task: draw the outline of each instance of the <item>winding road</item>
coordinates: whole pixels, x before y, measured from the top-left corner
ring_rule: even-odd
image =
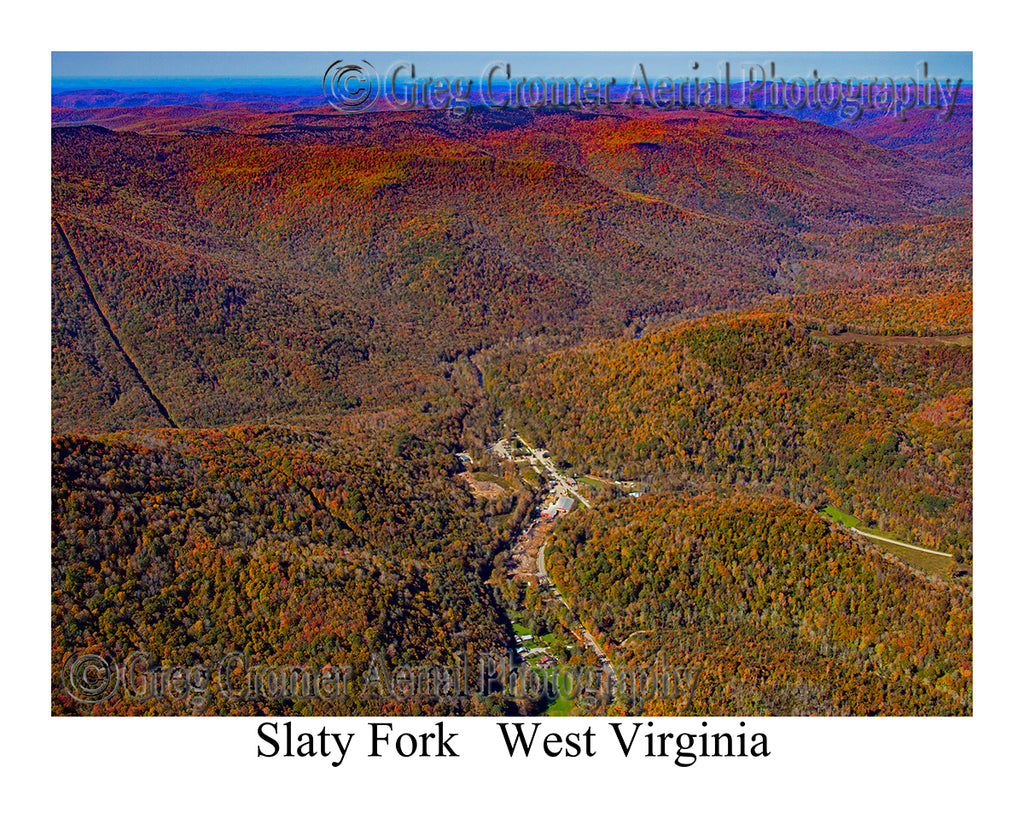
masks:
[[[544,553],[547,544],[546,542],[538,549],[537,562],[537,574],[538,580],[547,586],[558,600],[569,612],[576,622],[585,640],[595,653],[609,676],[613,691],[617,683],[617,675],[614,667],[593,636],[574,613],[569,605],[548,575],[545,568]]]
[[[547,573],[545,565],[544,552],[547,545],[546,541],[538,548],[537,561],[537,580],[550,589],[559,602],[566,608],[577,625],[584,639],[598,657],[610,680],[613,692],[617,682],[617,675],[613,665],[596,640],[573,611]],[[514,436],[529,452],[534,465],[547,470],[553,478],[561,494],[572,496],[588,509],[593,508],[591,503],[570,485],[569,478],[557,470],[549,456],[543,456],[518,434]],[[492,451],[502,457],[515,461],[510,445],[503,439],[493,444]]]

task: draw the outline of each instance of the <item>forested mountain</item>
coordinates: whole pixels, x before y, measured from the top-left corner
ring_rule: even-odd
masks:
[[[814,333],[783,315],[761,314],[711,318],[634,340],[597,344],[542,358],[508,359],[488,374],[487,384],[500,406],[508,407],[513,425],[581,470],[673,488],[710,484],[781,495],[811,506],[835,505],[874,525],[969,561],[971,534],[972,426],[971,348],[950,344],[926,346],[843,341]]]
[[[359,693],[375,656],[391,665],[452,664],[461,651],[473,669],[482,654],[505,652],[511,639],[483,581],[499,543],[480,516],[469,493],[453,479],[456,459],[430,442],[410,436],[359,446],[322,435],[267,428],[230,427],[206,432],[151,431],[90,438],[72,435],[53,438],[53,595],[54,709],[56,713],[188,713],[193,704],[118,695],[95,705],[77,703],[58,686],[64,657],[83,647],[97,647],[122,660],[139,652],[152,659],[142,666],[149,673],[165,664],[216,671],[223,658],[237,653],[256,665],[349,666],[353,695],[330,700],[283,701],[267,695],[232,699],[206,698],[199,712],[276,713],[288,708],[333,713],[503,711],[503,701],[381,703]]]
[[[335,413],[363,402],[379,406],[392,393],[436,389],[436,362],[513,337],[620,333],[642,316],[689,315],[744,306],[801,288],[799,272],[824,253],[837,265],[853,252],[834,246],[834,230],[925,215],[927,207],[961,197],[970,185],[954,173],[942,178],[835,129],[782,117],[733,116],[703,111],[668,117],[586,117],[563,114],[440,126],[441,116],[393,114],[294,122],[255,115],[248,127],[264,126],[262,133],[149,137],[88,127],[53,130],[54,306],[56,427],[118,427],[144,422],[153,409],[131,398],[132,386],[102,339],[78,330],[95,322],[83,309],[86,283],[123,347],[177,424],[193,426]],[[107,410],[97,406],[87,385],[102,385]],[[876,255],[877,274],[893,268],[892,258]]]
[[[553,579],[578,607],[627,677],[631,668],[680,669],[694,681],[692,713],[877,714],[963,714],[971,709],[971,593],[926,581],[873,548],[866,550],[818,517],[787,501],[746,496],[733,498],[649,496],[579,513],[557,529],[546,559]],[[677,713],[686,701],[686,693],[677,698],[653,697],[644,706],[644,713]]]
[[[660,653],[710,663],[695,708],[715,713],[968,713],[970,709],[970,568],[972,560],[972,243],[969,114],[942,128],[864,124],[869,141],[826,124],[740,110],[479,112],[462,123],[436,112],[351,114],[262,99],[109,98],[117,107],[54,108],[52,138],[52,545],[54,713],[374,713],[505,713],[537,707],[498,694],[427,702],[281,701],[268,697],[206,702],[76,702],[62,681],[69,661],[85,650],[195,666],[238,652],[258,663],[367,670],[378,655],[392,668],[507,651],[515,644],[499,578],[548,481],[485,450],[513,428],[603,488],[592,512],[574,511],[552,537],[550,573],[619,662],[643,665]],[[815,513],[828,505],[913,543],[955,555],[953,577],[928,577],[861,545]],[[658,496],[624,502],[617,478]],[[480,478],[467,479],[455,454],[465,450]]]

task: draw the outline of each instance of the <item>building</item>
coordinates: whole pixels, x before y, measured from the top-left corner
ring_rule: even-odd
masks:
[[[544,517],[553,518],[559,514],[570,512],[574,504],[574,500],[570,497],[566,496],[560,496],[540,513]]]

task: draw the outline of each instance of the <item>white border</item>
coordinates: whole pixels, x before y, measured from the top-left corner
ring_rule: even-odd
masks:
[[[827,7],[807,2],[750,8],[733,4],[680,5],[671,10],[630,6],[553,9],[546,3],[353,9],[343,5],[218,8],[195,2],[142,6],[124,2],[104,5],[57,4],[29,12],[29,22],[13,20],[14,49],[5,56],[9,92],[5,146],[13,178],[4,198],[6,239],[16,263],[8,268],[8,319],[4,328],[8,365],[5,495],[14,529],[4,606],[8,643],[3,689],[13,720],[7,736],[11,797],[79,815],[215,813],[275,815],[319,809],[332,813],[451,815],[462,812],[504,815],[592,810],[601,814],[646,811],[815,815],[938,811],[943,816],[978,808],[1010,790],[1016,683],[1020,679],[1015,637],[1020,541],[1010,493],[1021,458],[1015,406],[1019,340],[1010,337],[1019,303],[1019,262],[1006,240],[1014,231],[1016,105],[1009,18],[999,22],[952,4],[902,9],[890,4]],[[49,718],[48,434],[49,430],[49,197],[49,56],[51,50],[176,50],[197,50],[668,50],[973,50],[975,55],[976,210],[976,520],[975,717],[968,719],[775,719],[766,721],[773,754],[768,760],[701,761],[685,770],[664,759],[623,762],[613,747],[594,760],[508,761],[492,720],[447,721],[473,751],[461,760],[411,760],[398,764],[355,757],[336,770],[320,761],[256,760],[255,720],[78,720]],[[367,720],[329,720],[329,730],[364,731]]]

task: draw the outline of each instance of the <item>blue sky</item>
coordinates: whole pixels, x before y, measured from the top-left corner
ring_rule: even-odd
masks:
[[[164,89],[179,81],[183,87],[202,85],[216,86],[218,80],[225,86],[271,79],[303,85],[308,79],[311,90],[318,90],[325,69],[337,59],[368,60],[379,72],[400,61],[414,61],[419,76],[479,77],[484,68],[495,61],[508,62],[516,76],[613,76],[628,82],[637,63],[643,63],[650,76],[720,76],[720,66],[728,60],[732,77],[739,80],[744,64],[756,64],[768,70],[774,61],[777,77],[811,77],[816,70],[819,77],[855,78],[886,77],[914,77],[920,63],[927,60],[929,75],[972,81],[973,67],[972,52],[654,52],[355,52],[347,53],[325,52],[53,52],[51,62],[53,87],[63,89],[79,87],[78,81],[102,78],[136,88],[156,79]]]

